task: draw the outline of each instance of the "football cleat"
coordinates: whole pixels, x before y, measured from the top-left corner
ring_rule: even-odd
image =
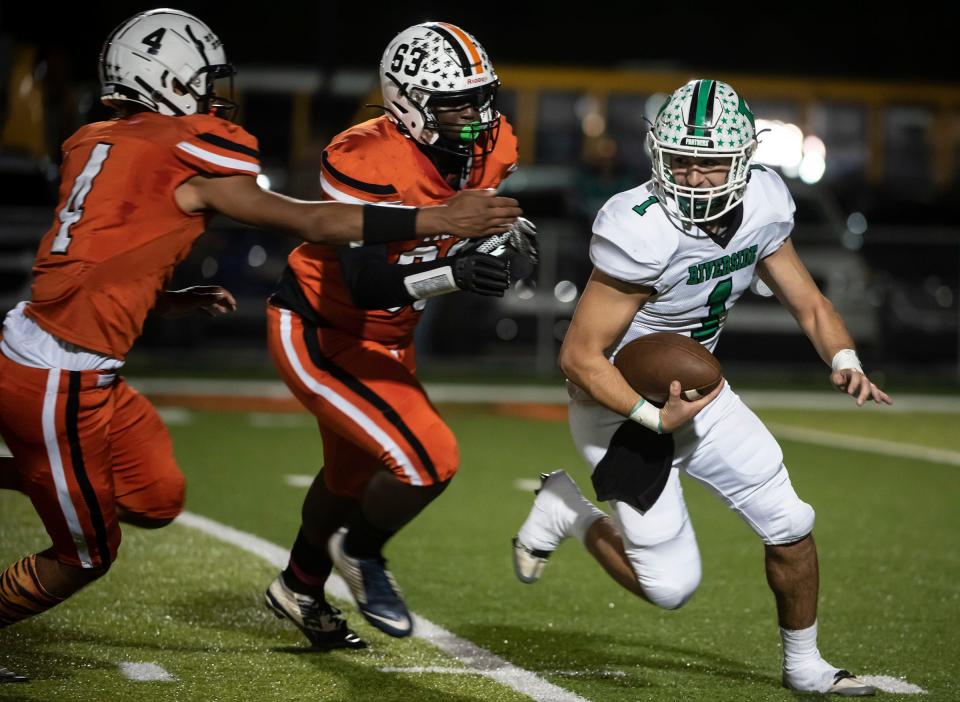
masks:
[[[370,624],[392,637],[405,637],[412,634],[413,626],[412,619],[393,576],[386,568],[386,561],[382,558],[353,558],[344,551],[343,545],[346,532],[341,530],[332,536],[329,542],[329,552],[335,566],[347,584],[360,612]]]
[[[314,648],[321,650],[344,648],[361,649],[368,645],[348,627],[339,610],[322,599],[294,592],[286,584],[281,573],[270,585],[265,593],[265,604],[279,618],[286,618],[301,630]]]
[[[0,684],[5,683],[20,683],[29,681],[30,680],[26,677],[15,673],[3,667],[0,667]]]
[[[540,473],[541,485],[535,492],[536,497],[530,512],[519,533],[512,541],[514,570],[518,579],[527,584],[533,583],[539,580],[549,557],[562,540],[569,534],[554,514],[558,501],[563,502],[565,496],[582,498],[575,484],[565,471],[558,470],[547,474]],[[535,536],[540,540],[540,544],[549,543],[553,548],[535,548],[523,542],[524,535]]]
[[[536,582],[541,576],[547,560],[553,551],[546,551],[530,549],[519,542],[518,537],[514,537],[512,541],[513,549],[513,561],[515,576],[521,581],[528,584]]]
[[[783,687],[793,690],[812,692],[819,692],[823,694],[835,694],[839,696],[872,696],[876,694],[876,688],[860,680],[848,671],[840,669],[833,672],[832,682],[827,681],[826,689],[809,688],[789,681],[785,673],[783,679]]]

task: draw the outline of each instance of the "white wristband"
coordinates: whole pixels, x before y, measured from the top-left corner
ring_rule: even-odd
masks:
[[[449,293],[458,290],[453,274],[452,267],[448,265],[409,275],[404,278],[404,285],[409,294],[416,299],[421,300]]]
[[[835,354],[831,363],[831,367],[834,372],[846,369],[851,369],[863,374],[862,366],[855,350],[851,349],[842,349]]]
[[[631,410],[628,416],[628,418],[659,434],[663,434],[661,413],[659,409],[641,397]]]

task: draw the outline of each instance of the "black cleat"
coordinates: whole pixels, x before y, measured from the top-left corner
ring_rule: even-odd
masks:
[[[286,618],[302,631],[315,649],[322,650],[344,648],[359,649],[366,648],[368,644],[349,628],[339,609],[331,605],[324,600],[292,591],[286,586],[281,573],[271,584],[265,593],[265,605],[279,618]]]
[[[0,684],[5,683],[22,683],[30,681],[27,677],[15,673],[3,667],[0,667]]]
[[[400,638],[410,636],[413,630],[413,621],[397,584],[390,571],[386,569],[386,561],[381,558],[355,558],[348,555],[343,548],[345,532],[341,530],[334,534],[329,541],[329,552],[335,566],[348,586],[360,612],[370,624],[391,636]]]

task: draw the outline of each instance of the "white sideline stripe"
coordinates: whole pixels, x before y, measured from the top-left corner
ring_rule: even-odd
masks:
[[[190,425],[193,421],[193,413],[185,408],[179,407],[159,407],[157,411],[164,423],[168,425]]]
[[[58,502],[77,550],[82,567],[89,568],[93,566],[85,536],[72,501],[64,470],[58,439],[56,423],[56,414],[60,377],[60,369],[49,369],[48,378],[42,411],[42,428],[46,450],[56,489]]]
[[[162,667],[154,663],[132,662],[120,662],[118,666],[122,675],[130,680],[138,682],[158,681],[169,682],[176,681],[176,678]]]
[[[960,397],[935,395],[910,394],[896,395],[892,406],[879,406],[872,404],[857,407],[852,399],[840,392],[798,392],[751,390],[738,391],[739,396],[753,409],[805,409],[831,411],[878,411],[886,413],[960,413]],[[567,403],[568,395],[562,384],[544,386],[499,384],[491,385],[436,383],[426,383],[425,387],[432,400],[439,403],[537,403],[562,405]],[[137,389],[148,395],[172,394],[190,396],[212,396],[281,399],[293,399],[293,395],[281,381],[268,381],[135,378],[127,380]]]
[[[868,676],[857,676],[860,680],[885,692],[900,694],[927,694],[926,690],[918,686],[901,679],[890,676],[881,675],[877,676]]]
[[[262,412],[250,412],[247,416],[250,425],[257,428],[298,428],[315,425],[315,420],[311,415],[298,413]]]
[[[177,144],[177,148],[209,162],[221,166],[255,174],[259,174],[261,169],[258,164],[238,159],[221,156],[221,155],[208,151],[186,141],[182,141]]]
[[[284,482],[290,486],[300,488],[308,488],[313,482],[315,476],[303,474],[289,474],[284,476]]]
[[[414,636],[429,643],[460,662],[468,669],[488,676],[500,683],[539,702],[588,702],[588,700],[555,685],[456,635],[414,613]],[[289,557],[289,551],[255,535],[234,528],[197,514],[184,512],[175,520],[181,524],[193,528],[262,558],[277,568],[285,568]],[[347,584],[334,573],[327,582],[327,591],[336,598],[352,601]]]
[[[201,396],[211,396],[274,399],[293,399],[293,395],[283,383],[278,381],[228,380],[171,378],[134,378],[127,381],[144,395],[177,395],[190,397]]]
[[[292,340],[292,315],[290,310],[281,310],[280,326],[282,345],[288,361],[301,383],[312,392],[322,397],[348,418],[389,453],[402,468],[409,479],[411,485],[418,486],[423,484],[422,479],[401,447],[365,413],[331,388],[320,383],[306,372],[298,356]]]
[[[919,445],[853,436],[770,422],[767,426],[773,434],[779,438],[830,447],[848,449],[884,455],[951,465],[960,466],[960,453],[943,449],[932,448]]]

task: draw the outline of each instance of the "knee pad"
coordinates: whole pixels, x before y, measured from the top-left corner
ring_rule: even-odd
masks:
[[[156,521],[171,521],[182,512],[185,502],[185,480],[182,474],[178,474],[164,481],[163,486],[157,490],[155,498],[144,512],[144,516]]]
[[[136,494],[132,499],[118,500],[119,512],[123,515],[122,521],[146,528],[159,528],[170,523],[182,512],[185,502],[185,479],[182,473],[178,470],[166,473],[163,478],[150,485],[149,489]]]
[[[663,609],[678,609],[691,599],[700,582],[702,571],[699,553],[692,527],[688,519],[678,534],[673,538],[654,545],[627,548],[627,553],[637,579],[648,601]]]
[[[785,467],[781,464],[780,469],[762,486],[756,491],[737,509],[766,545],[780,545],[796,542],[812,532],[815,520],[815,512],[813,508],[798,497],[791,483]]]
[[[434,466],[437,477],[435,482],[442,483],[448,482],[458,472],[460,461],[459,445],[451,429],[445,423],[439,422],[431,428],[429,443],[426,447]]]

